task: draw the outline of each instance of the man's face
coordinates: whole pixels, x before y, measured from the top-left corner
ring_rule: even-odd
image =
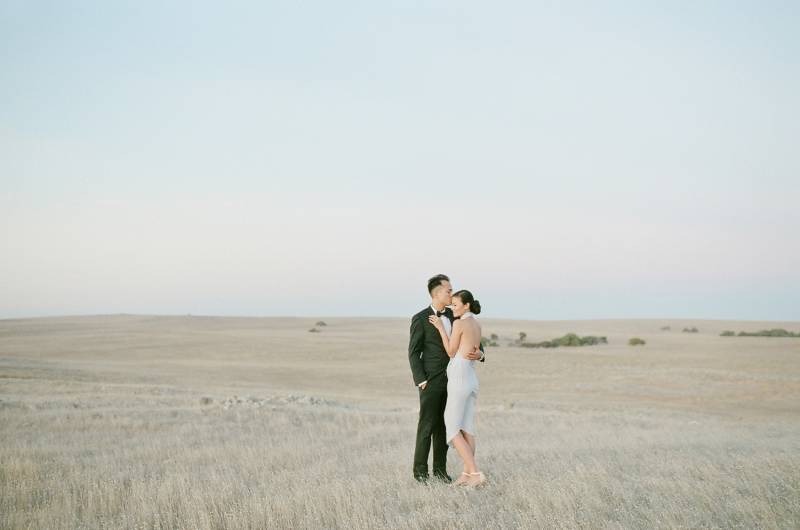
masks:
[[[432,299],[440,304],[445,305],[450,305],[452,300],[452,289],[451,285],[449,281],[443,281],[440,285],[435,288],[434,287]]]

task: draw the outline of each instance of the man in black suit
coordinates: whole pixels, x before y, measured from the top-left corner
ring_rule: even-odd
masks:
[[[428,456],[433,443],[433,475],[446,482],[450,482],[451,478],[446,471],[446,454],[448,447],[444,419],[444,411],[447,399],[447,380],[446,369],[450,359],[445,350],[438,330],[429,322],[428,317],[435,314],[441,318],[449,336],[455,318],[451,309],[446,306],[451,304],[452,290],[449,279],[446,275],[440,274],[431,278],[428,282],[428,289],[432,304],[412,317],[410,328],[409,358],[413,379],[418,388],[420,399],[420,409],[413,466],[413,474],[415,479],[421,482],[428,481]],[[484,362],[483,347],[473,349],[467,358]]]

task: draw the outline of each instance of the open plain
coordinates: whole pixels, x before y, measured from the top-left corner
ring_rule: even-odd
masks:
[[[498,334],[498,346],[487,348],[486,363],[478,363],[477,461],[491,483],[472,492],[439,483],[417,484],[410,473],[419,401],[407,361],[408,318],[325,318],[317,333],[308,332],[319,318],[264,318],[120,315],[0,319],[0,528],[348,528],[353,529],[556,528],[800,528],[800,338],[718,336],[723,330],[754,331],[778,327],[800,332],[800,323],[671,319],[564,321],[481,320],[484,335]],[[515,343],[522,331],[530,342],[548,340],[571,332],[608,337],[608,344],[542,349],[524,348]],[[448,451],[448,470],[454,478],[461,472],[456,452]],[[645,346],[628,346],[631,337],[643,338]],[[684,327],[698,327],[698,333],[681,332]]]

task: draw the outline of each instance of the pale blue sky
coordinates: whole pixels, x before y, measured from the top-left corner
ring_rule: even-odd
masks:
[[[69,2],[0,2],[0,317],[112,313],[255,315],[410,315],[427,303],[426,278],[442,271],[478,296],[489,318],[723,318],[800,320],[800,149],[800,5],[796,2]]]

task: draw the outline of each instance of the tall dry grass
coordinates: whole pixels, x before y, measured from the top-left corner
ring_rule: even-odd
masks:
[[[491,349],[481,370],[481,395],[478,402],[478,462],[492,483],[482,490],[466,491],[442,484],[419,485],[410,476],[417,405],[403,354],[403,321],[377,320],[360,335],[358,321],[325,319],[330,325],[320,334],[308,334],[307,322],[209,319],[197,327],[167,318],[117,317],[0,321],[0,528],[798,528],[800,523],[800,353],[791,342],[735,345],[706,325],[698,336],[676,332],[663,340],[656,322],[583,323],[582,334],[606,326],[611,346],[535,353],[511,348]],[[560,324],[497,322],[491,327],[510,337],[521,324],[531,337],[550,334]],[[648,340],[642,349],[628,348],[623,338],[635,334]],[[362,361],[374,355],[371,366],[339,367],[349,357]],[[460,471],[456,453],[449,451],[448,468],[453,476]],[[259,350],[257,345],[272,341],[276,349]]]

